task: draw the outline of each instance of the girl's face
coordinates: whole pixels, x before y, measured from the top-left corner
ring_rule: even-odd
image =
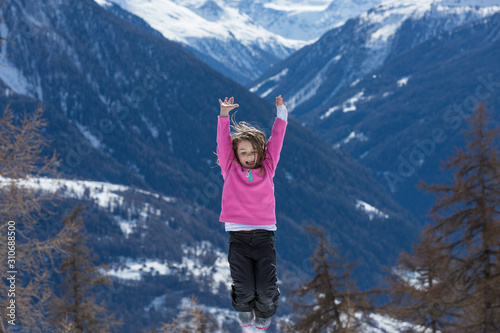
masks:
[[[243,140],[237,143],[237,157],[239,161],[242,166],[248,169],[252,169],[256,168],[256,165],[258,157],[257,155],[257,151],[253,146],[251,142],[247,140]]]

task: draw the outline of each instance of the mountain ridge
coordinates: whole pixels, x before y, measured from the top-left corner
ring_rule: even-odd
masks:
[[[261,77],[248,85],[252,91],[265,98],[272,95],[277,91],[287,91],[290,95],[290,108],[298,117],[329,103],[339,89],[348,84],[352,84],[368,73],[375,70],[394,55],[440,33],[493,14],[500,11],[500,6],[489,6],[485,3],[475,8],[471,5],[479,3],[473,0],[466,2],[457,3],[432,0],[420,1],[391,1],[386,1],[324,34],[317,42],[302,49],[288,59],[277,64]],[[421,31],[414,35],[399,35],[402,25],[412,22],[425,21]],[[287,75],[279,76],[279,79],[271,80],[273,84],[266,84],[255,87],[288,68]]]
[[[256,79],[276,62],[287,57],[305,45],[312,42],[329,29],[347,19],[360,13],[380,1],[374,0],[353,1],[349,0],[340,1],[318,1],[305,6],[296,1],[289,3],[276,4],[271,1],[252,1],[206,0],[184,1],[179,0],[150,2],[139,0],[100,0],[96,2],[106,8],[119,7],[141,18],[167,38],[180,43],[205,62],[228,77],[241,83],[246,83]]]
[[[435,199],[417,190],[414,186],[421,180],[437,183],[445,182],[451,175],[447,172],[441,172],[439,165],[444,158],[452,154],[454,147],[462,147],[464,143],[458,128],[464,128],[468,117],[479,101],[485,102],[494,109],[498,107],[498,95],[495,91],[498,81],[496,67],[498,60],[493,54],[498,51],[498,13],[487,17],[469,22],[414,45],[405,36],[418,34],[422,26],[429,27],[425,17],[421,20],[411,20],[402,25],[400,39],[407,43],[404,51],[398,50],[382,66],[338,90],[331,103],[303,115],[298,118],[338,149],[345,151],[372,170],[378,179],[404,207],[408,207],[420,220],[424,220]],[[498,122],[496,117],[491,121]]]

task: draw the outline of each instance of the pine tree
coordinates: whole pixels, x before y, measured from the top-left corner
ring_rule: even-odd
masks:
[[[489,116],[484,105],[479,105],[477,111],[468,119],[472,129],[464,131],[466,146],[465,150],[457,149],[455,153],[442,167],[456,171],[450,185],[429,185],[425,182],[420,182],[419,187],[437,193],[437,202],[430,212],[431,222],[424,230],[422,243],[418,245],[413,255],[402,256],[400,260],[402,267],[417,276],[422,276],[424,280],[416,286],[409,287],[401,279],[393,281],[393,296],[396,300],[393,314],[407,320],[421,328],[430,327],[433,332],[440,331],[444,332],[491,333],[500,331],[500,175],[499,149],[496,142],[500,133],[498,127],[491,129],[487,128]],[[425,308],[419,317],[409,316],[412,305]]]
[[[448,269],[449,261],[445,254],[439,250],[440,246],[438,242],[424,232],[420,242],[415,245],[412,253],[403,252],[399,257],[396,267],[390,273],[388,279],[389,286],[388,290],[391,297],[391,303],[385,307],[384,312],[389,316],[400,320],[406,324],[400,328],[401,332],[410,333],[408,332],[434,333],[443,332],[448,323],[447,319],[452,314],[445,304],[449,298],[442,286],[449,282],[441,280]]]
[[[330,244],[326,238],[323,230],[317,227],[307,227],[308,231],[317,239],[317,247],[311,259],[315,274],[312,279],[290,293],[301,299],[307,299],[303,304],[293,300],[294,307],[299,313],[294,324],[285,326],[288,332],[300,332],[317,333],[324,332],[353,333],[360,332],[361,326],[365,317],[373,308],[367,297],[369,292],[359,292],[350,277],[350,272],[354,264],[346,264],[346,259],[340,256],[340,251]]]
[[[488,121],[491,117],[487,112],[484,104],[480,104],[476,112],[470,118],[471,129],[464,131],[467,145],[465,150],[458,149],[453,157],[443,167],[457,170],[451,185],[429,185],[424,182],[420,183],[422,187],[438,194],[437,204],[432,208],[431,213],[434,223],[428,232],[433,234],[443,244],[443,249],[449,257],[451,270],[447,273],[447,280],[458,282],[464,297],[458,294],[455,300],[455,305],[458,309],[456,320],[452,327],[455,332],[479,332],[483,333],[500,332],[500,162],[497,141],[500,136],[500,128],[487,129]]]
[[[63,247],[68,241],[71,230],[63,228],[55,234],[48,235],[38,232],[39,220],[51,213],[51,206],[58,198],[50,194],[36,190],[35,183],[38,177],[54,177],[59,163],[55,152],[51,155],[44,154],[44,150],[49,144],[42,132],[47,123],[42,117],[44,111],[40,107],[32,114],[16,115],[7,107],[0,118],[0,214],[2,218],[0,225],[0,233],[5,236],[9,230],[9,238],[0,236],[0,249],[7,249],[7,245],[12,246],[12,257],[9,270],[15,271],[15,297],[8,297],[10,285],[0,283],[0,308],[6,309],[10,301],[15,300],[15,328],[28,332],[50,332],[53,328],[47,319],[50,315],[49,302],[53,295],[53,290],[49,279],[52,269],[51,262],[63,251]],[[7,323],[13,318],[3,315],[0,320],[0,332],[5,332],[14,325]]]
[[[108,314],[104,304],[98,303],[92,289],[95,286],[109,283],[108,276],[103,276],[95,265],[96,258],[91,254],[89,249],[86,245],[85,232],[82,219],[80,213],[84,206],[79,206],[63,219],[64,224],[72,230],[71,240],[66,247],[67,254],[59,268],[62,274],[65,274],[63,286],[64,294],[60,297],[55,297],[53,302],[54,306],[54,318],[58,326],[68,326],[68,321],[71,323],[75,333],[106,333],[111,332],[114,327],[122,324],[121,320],[116,320],[114,314]]]

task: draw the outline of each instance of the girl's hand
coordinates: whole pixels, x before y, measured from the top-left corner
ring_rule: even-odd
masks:
[[[234,97],[231,97],[228,101],[228,99],[226,96],[224,102],[220,99],[219,98],[220,108],[220,116],[222,117],[226,117],[230,114],[228,113],[235,108],[239,107],[239,104],[234,104]]]
[[[280,105],[283,105],[283,99],[280,94],[277,98],[276,96],[276,107]],[[286,108],[286,101],[284,104]]]

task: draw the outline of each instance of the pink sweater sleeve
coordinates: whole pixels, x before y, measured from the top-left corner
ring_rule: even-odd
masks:
[[[287,122],[279,118],[276,118],[272,130],[271,136],[267,142],[266,159],[270,159],[272,161],[269,161],[273,175],[273,176],[280,158],[280,155],[283,143],[286,130]]]
[[[222,117],[218,116],[217,139],[217,150],[216,150],[221,168],[221,172],[224,178],[226,173],[229,168],[231,161],[235,159],[234,153],[232,147],[232,143],[231,139],[229,121],[229,117]]]

